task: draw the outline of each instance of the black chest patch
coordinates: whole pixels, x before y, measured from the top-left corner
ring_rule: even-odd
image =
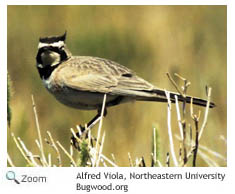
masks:
[[[39,74],[41,78],[41,79],[45,79],[49,78],[51,74],[54,70],[54,69],[58,67],[59,64],[53,66],[49,66],[49,65],[43,68],[37,67]]]

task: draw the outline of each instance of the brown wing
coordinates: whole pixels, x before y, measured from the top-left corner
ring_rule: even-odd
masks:
[[[95,57],[84,57],[75,57],[66,63],[60,66],[57,70],[56,74],[61,76],[57,76],[60,80],[58,81],[62,84],[75,89],[85,91],[106,93],[116,95],[131,96],[142,95],[138,92],[145,91],[151,91],[154,87],[153,85],[135,75],[131,70],[119,64],[112,61]]]

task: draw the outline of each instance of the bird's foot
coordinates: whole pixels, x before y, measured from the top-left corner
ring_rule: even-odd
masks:
[[[80,145],[83,140],[87,140],[88,138],[88,134],[89,128],[87,131],[87,128],[80,125],[79,124],[78,130],[80,131],[76,133],[76,138],[73,134],[71,138],[71,143],[74,147],[76,149],[79,151],[81,150],[80,147]],[[91,138],[90,142],[92,147],[93,147],[93,142]]]

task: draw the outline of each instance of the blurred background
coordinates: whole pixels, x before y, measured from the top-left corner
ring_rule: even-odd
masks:
[[[37,72],[35,59],[39,37],[63,34],[67,29],[67,46],[74,55],[96,56],[113,60],[133,70],[140,76],[158,87],[174,91],[175,89],[166,76],[166,72],[180,74],[192,83],[187,92],[191,95],[206,98],[205,88],[206,84],[212,87],[212,100],[218,107],[210,109],[208,122],[200,143],[226,157],[227,151],[226,144],[221,137],[227,137],[227,19],[227,6],[8,6],[8,72],[10,76],[13,93],[11,102],[12,116],[11,126],[8,130],[8,152],[16,166],[25,166],[25,161],[19,152],[10,135],[10,130],[22,139],[30,151],[39,154],[35,141],[37,134],[32,106],[31,95],[34,95],[42,134],[44,138],[48,129],[52,134],[55,140],[59,140],[64,147],[69,149],[71,133],[70,128],[87,122],[95,115],[97,111],[83,111],[70,108],[59,103],[44,87]],[[104,148],[104,154],[109,157],[112,152],[120,166],[128,166],[128,152],[130,152],[133,158],[144,156],[148,166],[150,162],[150,158],[153,127],[157,127],[160,138],[159,144],[160,154],[160,162],[165,163],[166,154],[169,150],[169,143],[167,129],[167,105],[163,103],[145,102],[135,102],[107,109],[108,113],[103,122],[103,129],[106,133]],[[177,121],[175,113],[175,106],[172,106],[172,128],[175,134],[179,134]],[[202,166],[208,166],[199,156],[197,165]],[[226,162],[215,158],[219,166],[227,166]],[[69,167],[69,162],[65,156],[62,161]],[[176,149],[179,141],[174,137]],[[204,108],[199,108],[202,112],[201,124],[203,116]],[[97,127],[92,130],[96,135]],[[200,110],[195,107],[195,111]],[[192,122],[189,117],[188,122]]]

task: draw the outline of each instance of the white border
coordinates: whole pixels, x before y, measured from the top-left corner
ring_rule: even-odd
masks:
[[[228,47],[228,64],[227,62],[228,74],[228,112],[227,118],[228,124],[228,168],[174,168],[154,169],[155,172],[162,173],[160,172],[178,173],[187,171],[208,173],[216,171],[226,173],[226,179],[223,183],[207,181],[193,181],[189,182],[183,181],[161,181],[156,183],[151,181],[147,182],[143,181],[131,183],[131,191],[127,193],[145,192],[152,193],[160,192],[171,193],[203,193],[209,192],[212,193],[220,193],[225,192],[230,193],[235,188],[231,187],[235,179],[235,173],[234,143],[235,131],[233,111],[235,95],[234,94],[234,71],[235,65],[234,61],[235,43],[234,38],[235,34],[234,27],[234,20],[235,16],[234,1],[216,0],[179,0],[143,1],[144,0],[126,1],[121,0],[105,1],[95,1],[88,0],[84,1],[68,0],[56,0],[52,1],[46,0],[0,0],[0,73],[0,140],[0,165],[1,169],[0,174],[0,191],[7,189],[9,193],[16,191],[19,193],[27,193],[58,192],[77,193],[80,191],[75,191],[75,177],[77,172],[82,170],[91,172],[104,171],[108,169],[102,168],[88,168],[49,168],[13,168],[18,173],[23,173],[25,172],[38,175],[42,174],[50,177],[50,184],[45,185],[33,185],[27,184],[19,187],[11,182],[5,179],[5,175],[6,171],[12,168],[6,168],[7,143],[6,102],[6,95],[7,51],[7,5],[73,5],[77,4],[84,5],[90,5],[94,4],[105,5],[105,4],[114,5],[169,5],[228,5],[228,39],[227,43]],[[117,171],[125,173],[131,169],[127,168],[109,168],[108,171]],[[147,168],[131,168],[132,171],[154,171],[153,169]],[[103,192],[90,192],[93,193],[105,193]],[[85,182],[90,182],[86,180]]]
[[[6,166],[7,140],[7,111],[7,20],[6,18],[7,14],[7,10],[5,5],[1,2],[0,3],[0,32],[0,52],[0,102],[0,121],[1,125],[0,146],[0,167],[5,166]]]
[[[234,77],[235,69],[234,51],[235,47],[235,38],[234,33],[235,35],[235,30],[233,22],[233,18],[235,18],[235,3],[233,0],[233,3],[230,3],[227,8],[227,60],[227,142],[228,140],[227,149],[227,160],[228,158],[227,164],[228,168],[232,170],[232,168],[234,173],[235,171],[234,167],[235,165],[235,156],[234,151],[235,143],[234,139],[235,135],[234,117],[234,113],[235,101],[234,103],[235,95],[234,85],[235,79],[235,75]],[[233,177],[235,176],[233,173]]]

